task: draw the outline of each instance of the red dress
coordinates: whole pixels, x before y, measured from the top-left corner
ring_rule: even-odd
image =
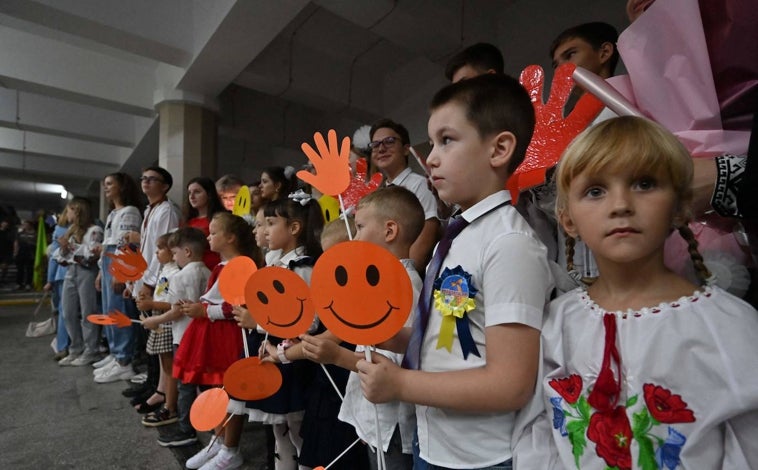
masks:
[[[206,317],[192,319],[182,339],[174,357],[173,370],[173,376],[185,383],[204,385],[219,385],[223,383],[223,376],[228,367],[240,358],[243,348],[241,330],[234,321],[232,313],[232,306],[224,301],[219,292],[217,278],[226,263],[215,266],[208,282],[209,290],[199,299],[210,308],[220,309],[224,315],[224,319],[211,320]]]
[[[210,220],[206,217],[196,217],[188,220],[185,226],[199,229],[204,233],[206,237],[209,235],[209,228]],[[206,242],[206,250],[203,257],[204,264],[213,272],[214,267],[220,263],[220,257],[218,253],[212,252]]]

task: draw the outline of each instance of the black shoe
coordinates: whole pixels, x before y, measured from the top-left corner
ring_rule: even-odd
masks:
[[[178,447],[191,445],[197,443],[197,437],[195,431],[185,432],[178,430],[176,431],[161,435],[158,438],[158,445],[165,447]]]
[[[145,394],[149,391],[152,391],[152,389],[149,385],[143,384],[135,384],[125,389],[121,392],[123,396],[128,397],[133,397]]]

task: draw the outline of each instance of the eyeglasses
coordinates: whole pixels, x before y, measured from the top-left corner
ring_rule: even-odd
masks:
[[[163,182],[163,181],[160,177],[152,176],[141,176],[139,180],[142,182],[150,183],[157,182]]]
[[[385,147],[389,147],[395,144],[400,138],[393,136],[389,136],[384,139],[370,142],[369,146],[372,150],[376,149],[381,145]]]

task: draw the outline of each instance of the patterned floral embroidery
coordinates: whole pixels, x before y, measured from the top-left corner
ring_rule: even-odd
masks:
[[[607,411],[594,410],[587,400],[582,378],[575,373],[567,377],[550,380],[549,385],[561,396],[549,398],[553,408],[553,428],[570,441],[577,469],[584,454],[588,439],[595,444],[595,453],[605,461],[608,469],[631,470],[633,461],[631,451],[632,440],[636,441],[638,449],[637,467],[644,470],[655,469],[675,469],[679,467],[681,450],[686,442],[686,436],[671,426],[666,426],[667,435],[662,437],[653,432],[663,424],[691,423],[696,420],[694,413],[680,396],[661,386],[649,383],[643,385],[643,403],[638,403],[638,395],[629,398],[624,405]],[[627,410],[640,409],[633,412],[630,424]]]

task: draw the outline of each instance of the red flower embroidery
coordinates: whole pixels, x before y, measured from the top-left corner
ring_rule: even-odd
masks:
[[[648,409],[653,418],[662,423],[680,423],[695,422],[695,417],[693,411],[687,408],[687,403],[682,400],[680,395],[673,395],[671,391],[660,386],[648,383],[643,385],[644,398]]]
[[[587,437],[596,444],[596,454],[603,459],[609,467],[616,467],[620,470],[630,470],[632,463],[630,447],[633,436],[630,424],[627,416],[625,407],[620,406],[610,411],[604,412],[596,412],[591,416],[589,426],[587,430]]]
[[[554,379],[549,381],[549,385],[559,393],[567,403],[572,404],[577,401],[581,393],[583,384],[580,376],[576,374],[572,374],[571,376],[560,379]]]

